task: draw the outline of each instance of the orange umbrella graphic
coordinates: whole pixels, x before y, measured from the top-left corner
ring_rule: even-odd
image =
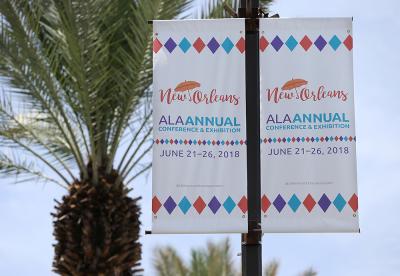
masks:
[[[308,82],[306,80],[302,79],[293,79],[288,81],[282,86],[281,90],[289,90],[294,89],[307,84]]]
[[[183,92],[194,89],[200,87],[200,83],[199,83],[195,81],[185,81],[178,84],[175,89],[176,92]]]

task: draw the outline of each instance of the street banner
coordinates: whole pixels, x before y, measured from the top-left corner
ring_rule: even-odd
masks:
[[[152,185],[153,190],[152,207],[152,233],[240,233],[247,232],[247,203],[245,89],[245,21],[241,19],[224,19],[222,20],[191,20],[153,21],[153,109],[154,136]]]
[[[354,112],[352,18],[334,18],[332,19],[261,19],[260,24],[261,128],[261,186],[262,228],[263,232],[359,232],[356,163],[356,142]]]

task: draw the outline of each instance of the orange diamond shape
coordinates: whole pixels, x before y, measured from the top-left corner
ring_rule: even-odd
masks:
[[[305,51],[309,51],[308,50],[311,46],[312,45],[312,41],[309,39],[307,35],[306,34],[300,42],[301,47],[302,46]]]
[[[238,205],[240,209],[241,209],[243,213],[246,213],[248,209],[247,204],[247,199],[244,195],[239,202]]]
[[[353,194],[353,195],[348,202],[348,203],[354,212],[356,212],[358,209],[358,196],[355,194]]]
[[[267,197],[265,196],[267,195],[263,195],[262,199],[261,200],[262,210],[265,214],[266,212],[271,205],[271,203]]]
[[[263,36],[260,38],[259,45],[260,49],[263,53],[267,47],[268,47],[269,43],[267,39]]]
[[[349,51],[351,51],[353,47],[353,40],[351,35],[348,35],[346,39],[343,42],[343,43]]]
[[[203,199],[199,196],[193,204],[194,208],[196,209],[199,214],[203,213],[202,212],[206,206],[206,205]]]
[[[303,204],[310,213],[316,204],[316,202],[310,194],[309,193],[303,202]]]
[[[243,38],[242,36],[236,44],[237,49],[242,53],[245,51],[245,40]]]
[[[155,195],[152,200],[152,211],[155,215],[157,213],[162,205],[161,203]]]

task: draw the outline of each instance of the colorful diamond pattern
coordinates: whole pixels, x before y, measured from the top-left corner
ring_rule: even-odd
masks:
[[[261,138],[260,143],[268,144],[279,143],[295,143],[295,142],[299,143],[320,142],[339,142],[337,141],[345,142],[349,142],[356,141],[356,137],[354,136],[341,136],[341,138],[339,137],[333,138],[335,137],[295,137],[289,138],[291,137],[286,137],[270,138],[272,137],[262,139]]]
[[[278,36],[275,36],[270,42],[263,34],[260,38],[259,43],[260,52],[264,52],[270,44],[278,53],[284,43],[290,51],[294,51],[298,44],[307,52],[313,44],[319,51],[322,51],[328,43],[335,52],[342,43],[350,52],[353,48],[353,39],[351,35],[348,35],[342,42],[338,36],[334,34],[328,41],[320,34],[314,42],[306,35],[300,40],[298,40],[291,34],[285,42]],[[243,54],[245,51],[245,40],[242,36],[235,44],[231,38],[227,37],[222,41],[218,42],[216,38],[212,37],[207,44],[199,37],[192,43],[184,36],[177,45],[174,39],[170,37],[163,45],[157,37],[153,41],[153,52],[158,53],[162,47],[165,47],[169,53],[173,52],[178,45],[183,53],[187,53],[192,46],[200,54],[206,46],[207,46],[213,54],[221,47],[225,50],[226,53],[230,54],[235,46],[239,52]]]

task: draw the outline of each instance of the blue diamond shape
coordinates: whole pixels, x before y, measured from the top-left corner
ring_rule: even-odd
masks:
[[[189,49],[191,46],[190,42],[185,38],[183,38],[179,44],[179,46],[184,53],[186,53]]]
[[[229,54],[232,49],[234,46],[234,45],[231,40],[227,37],[221,45],[224,49],[226,52],[227,53]]]
[[[180,209],[181,209],[184,214],[186,214],[190,208],[191,207],[191,203],[189,201],[186,197],[187,196],[184,196],[181,201],[180,201],[178,205]]]
[[[280,51],[278,50],[282,47],[283,43],[281,39],[280,40],[279,36],[276,36],[271,43],[271,44],[276,51]]]
[[[219,44],[215,38],[213,37],[209,42],[207,45],[210,50],[213,54],[216,52],[220,45]]]
[[[230,214],[235,207],[236,205],[232,198],[229,195],[228,197],[223,204],[223,206],[228,213]]]
[[[339,193],[333,202],[333,204],[337,209],[340,213],[341,212],[346,204],[346,201],[345,200],[340,193]]]
[[[294,193],[293,195],[288,202],[288,204],[293,211],[294,212],[296,212],[299,207],[301,204],[300,200],[298,198]]]
[[[174,200],[173,200],[171,196],[170,195],[166,201],[165,200],[164,206],[165,208],[168,212],[170,214],[172,213],[176,206],[176,204]]]
[[[170,53],[172,53],[172,52],[175,48],[177,46],[175,42],[172,38],[169,38],[167,42],[166,42],[164,46],[165,46]]]
[[[340,45],[341,43],[341,42],[337,36],[335,35],[334,35],[329,42],[329,43],[333,50],[334,49],[336,51]]]
[[[286,44],[286,45],[290,50],[291,51],[295,50],[294,49],[298,44],[297,40],[291,35],[287,40],[285,44]]]
[[[320,35],[314,43],[317,48],[321,51],[323,50],[323,49],[326,45],[327,44],[324,38]]]

